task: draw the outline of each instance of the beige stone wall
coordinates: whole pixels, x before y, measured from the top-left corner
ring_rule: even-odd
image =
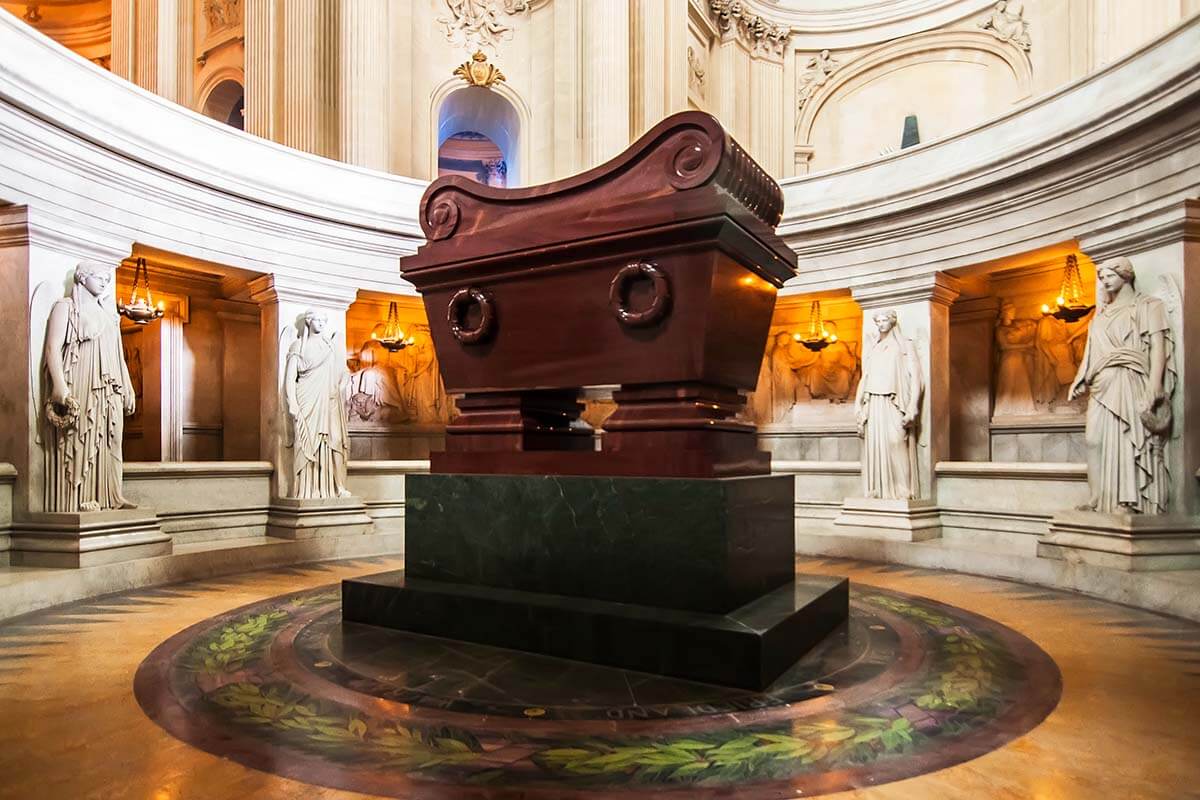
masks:
[[[613,156],[661,118],[690,106],[714,113],[770,173],[781,178],[872,160],[899,148],[906,116],[916,115],[922,143],[963,131],[1120,59],[1199,11],[1200,0],[1033,0],[1008,4],[1020,9],[1018,37],[988,28],[993,5],[985,0],[945,0],[915,17],[890,16],[885,3],[866,12],[802,13],[796,5],[702,0],[497,0],[452,6],[444,0],[169,0],[119,0],[46,7],[33,24],[72,49],[157,93],[225,122],[239,87],[245,88],[248,131],[326,157],[422,179],[435,178],[438,140],[457,131],[439,131],[440,113],[450,94],[466,86],[452,71],[479,49],[507,76],[492,89],[512,113],[503,124],[481,111],[476,127],[503,126],[509,135],[510,185],[538,183],[574,174]],[[27,3],[2,2],[0,7],[28,19]],[[830,61],[815,61],[826,48]]]

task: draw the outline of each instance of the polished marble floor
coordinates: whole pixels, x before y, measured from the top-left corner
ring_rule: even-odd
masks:
[[[1200,626],[1081,597],[983,578],[843,561],[800,561],[803,571],[848,574],[855,588],[852,622],[761,696],[338,623],[337,579],[400,567],[394,558],[268,571],[124,594],[42,612],[0,626],[0,798],[412,798],[831,797],[906,798],[1200,798]]]

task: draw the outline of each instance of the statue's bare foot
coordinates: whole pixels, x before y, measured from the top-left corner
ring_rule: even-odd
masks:
[[[1075,510],[1080,511],[1095,511],[1095,507],[1089,503],[1086,503],[1075,506]]]
[[[93,512],[101,510],[98,502],[94,501],[87,501],[80,504],[80,508],[81,512]]]
[[[346,489],[340,489],[338,492],[338,498],[348,498],[352,497],[352,493]]]
[[[125,510],[137,509],[138,508],[137,504],[127,500],[123,500],[120,506],[120,509]]]
[[[1120,503],[1119,506],[1122,512],[1130,514],[1141,514],[1140,509],[1133,505],[1129,503]]]

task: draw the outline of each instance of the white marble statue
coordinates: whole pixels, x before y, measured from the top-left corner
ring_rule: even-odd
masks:
[[[1017,319],[1015,306],[1010,302],[1003,302],[995,330],[995,343],[998,350],[996,370],[994,417],[1035,415],[1039,410],[1035,403],[1033,386],[1035,343],[1039,323],[1030,319]]]
[[[1071,400],[1087,391],[1086,438],[1090,500],[1085,509],[1106,513],[1161,514],[1167,512],[1169,482],[1163,453],[1172,423],[1171,398],[1174,389],[1173,342],[1165,303],[1136,289],[1134,268],[1128,258],[1116,258],[1097,267],[1098,307],[1090,325],[1084,354],[1069,394]]]
[[[122,445],[124,418],[135,412],[135,393],[123,355],[119,318],[110,292],[114,271],[109,264],[85,260],[77,265],[71,296],[57,300],[50,311],[43,353],[47,397],[43,408],[47,424],[43,445],[45,457],[45,510],[49,512],[86,512],[137,507],[124,498],[122,490]]]
[[[1023,18],[1024,4],[1018,0],[999,0],[995,5],[992,12],[987,19],[979,24],[979,28],[989,32],[999,40],[1009,42],[1022,49],[1027,51],[1031,49],[1031,40],[1028,29],[1030,24]]]
[[[912,499],[919,497],[916,459],[917,425],[922,401],[923,383],[919,360],[914,345],[900,334],[895,310],[879,310],[872,315],[878,334],[864,356],[862,374],[855,401],[859,434],[864,439],[861,471],[864,496],[869,498]]]
[[[349,447],[346,413],[343,399],[348,377],[343,353],[339,353],[326,329],[328,321],[325,313],[309,309],[305,314],[302,335],[289,349],[286,359],[284,382],[287,412],[292,429],[293,469],[290,497],[301,499],[347,497],[351,494],[345,487]]]

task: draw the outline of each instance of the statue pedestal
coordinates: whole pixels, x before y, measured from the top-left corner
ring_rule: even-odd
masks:
[[[172,539],[161,530],[157,516],[151,508],[70,513],[42,512],[29,514],[13,522],[11,562],[14,566],[58,567],[77,568],[170,554],[172,550]]]
[[[347,620],[760,691],[848,617],[848,583],[845,579],[794,575],[793,481],[790,476],[696,479],[433,474],[409,476],[406,489],[406,570],[343,581],[343,620]]]
[[[844,500],[842,511],[834,521],[837,526],[852,526],[864,530],[866,535],[887,540],[910,542],[924,541],[941,537],[941,527],[939,510],[936,504],[928,500],[859,498],[849,497]]]
[[[296,540],[332,536],[362,535],[371,531],[374,523],[367,513],[363,500],[354,496],[345,498],[320,498],[308,499],[280,498],[272,500],[268,513],[267,534],[273,537]]]
[[[1149,571],[1200,568],[1200,517],[1180,515],[1107,514],[1084,511],[1071,511],[1058,514],[1052,519],[1049,532],[1038,544],[1038,556],[1128,571]]]

